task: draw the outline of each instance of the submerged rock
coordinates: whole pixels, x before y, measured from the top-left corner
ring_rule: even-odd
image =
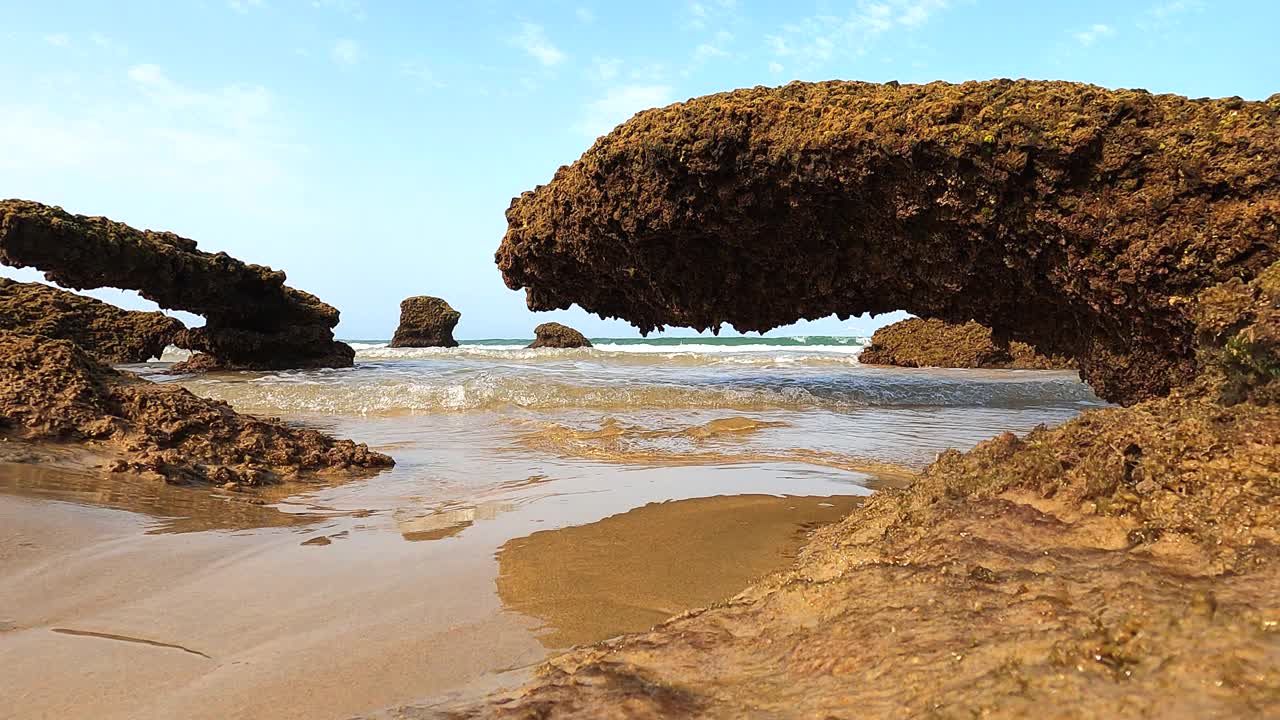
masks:
[[[452,308],[447,302],[439,298],[430,296],[413,296],[402,301],[399,325],[389,347],[455,347],[459,344],[453,337],[452,333],[460,319],[460,313]]]
[[[34,267],[45,272],[46,278],[62,286],[77,289],[108,287],[131,289],[164,308],[189,311],[206,317],[206,326],[179,332],[174,344],[208,356],[195,355],[184,369],[279,369],[351,366],[354,354],[350,347],[334,339],[332,330],[340,319],[338,311],[311,295],[284,285],[285,273],[262,266],[243,263],[223,253],[200,252],[195,242],[171,233],[137,229],[105,218],[73,215],[58,208],[22,200],[0,200],[0,262],[15,267]]]
[[[37,334],[50,338],[70,340],[94,358],[107,364],[140,363],[159,356],[184,328],[180,321],[158,312],[127,311],[102,301],[38,283],[22,283],[0,277],[0,330]]]
[[[1002,343],[995,340],[990,329],[972,321],[962,324],[951,324],[935,319],[910,318],[876,330],[869,345],[858,355],[861,363],[907,367],[1051,369],[1067,369],[1075,367],[1065,358],[1043,356],[1028,344],[1015,341]]]
[[[72,342],[35,335],[0,331],[0,438],[6,441],[73,443],[114,459],[111,471],[137,473],[175,483],[197,483],[248,487],[318,475],[380,469],[394,464],[391,458],[348,440],[338,440],[317,431],[292,427],[277,419],[262,419],[237,413],[225,402],[201,398],[176,385],[151,383],[97,362]]]
[[[1280,103],[1191,99],[1063,82],[993,80],[960,84],[799,83],[716,94],[640,113],[608,135],[548,183],[513,200],[497,262],[510,288],[525,288],[531,310],[553,310],[575,304],[603,316],[627,318],[645,332],[666,325],[763,331],[801,319],[900,310],[953,322],[975,320],[1005,336],[1075,360],[1100,397],[1124,404],[1161,395],[1199,373],[1192,297],[1232,278],[1250,279],[1280,257],[1276,241],[1280,209]]]
[[[532,348],[548,347],[553,348],[573,348],[592,347],[592,343],[578,331],[572,328],[556,322],[549,322],[538,325],[535,329],[535,340],[527,347]]]

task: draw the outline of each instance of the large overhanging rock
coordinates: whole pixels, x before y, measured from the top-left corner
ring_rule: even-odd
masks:
[[[529,308],[544,311],[576,304],[604,316],[627,318],[645,332],[667,325],[764,331],[799,319],[898,310],[958,323],[974,319],[994,329],[998,338],[1028,341],[1041,352],[1073,357],[1100,396],[1124,404],[1159,395],[1194,379],[1202,368],[1195,321],[1198,295],[1236,278],[1248,282],[1280,256],[1280,94],[1265,102],[1202,100],[1062,82],[1001,81],[908,85],[833,82],[738,90],[641,113],[600,140],[573,165],[560,168],[551,183],[514,199],[497,261],[510,288],[526,288]]]
[[[260,265],[247,264],[225,254],[199,251],[195,242],[172,233],[136,229],[105,218],[73,215],[58,208],[21,200],[0,200],[0,261],[9,266],[40,268],[48,279],[64,287],[79,289],[111,287],[133,290],[164,308],[188,311],[205,316],[207,325],[179,333],[175,344],[206,355],[197,355],[189,367],[197,369],[277,369],[351,366],[354,354],[350,347],[334,340],[332,329],[340,318],[337,310],[311,295],[284,285],[285,274]]]
[[[128,311],[95,299],[38,283],[22,283],[0,277],[0,330],[41,335],[49,338],[70,340],[98,361],[108,363],[140,363],[159,356],[184,328],[181,322],[158,312]]]

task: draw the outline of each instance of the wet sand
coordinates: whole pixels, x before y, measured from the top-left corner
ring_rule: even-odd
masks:
[[[840,518],[876,488],[897,485],[947,447],[965,447],[1000,430],[1020,430],[1072,416],[1087,398],[1057,374],[984,375],[871,372],[829,376],[824,368],[749,367],[726,380],[726,368],[673,370],[663,365],[608,364],[553,354],[547,363],[385,361],[347,371],[207,376],[188,381],[198,393],[226,399],[237,407],[362,440],[396,458],[396,467],[373,478],[252,493],[166,486],[106,473],[77,457],[39,464],[20,462],[23,454],[0,455],[0,684],[0,718],[346,718],[398,707],[421,707],[521,683],[537,663],[567,647],[646,628],[672,614],[729,599],[762,576],[787,567],[812,528]],[[545,384],[551,376],[578,384],[543,407],[526,404],[558,390]],[[440,397],[457,403],[432,411]]]
[[[786,566],[810,529],[841,517],[858,498],[720,497],[657,503],[626,512],[633,499],[602,502],[586,491],[534,499],[541,483],[516,483],[492,500],[417,516],[405,511],[352,512],[330,495],[330,517],[289,512],[309,502],[254,508],[295,522],[251,527],[257,516],[237,512],[237,499],[176,504],[168,512],[196,514],[182,523],[136,512],[52,499],[27,475],[21,496],[0,493],[0,666],[0,694],[10,699],[0,718],[83,717],[90,707],[95,718],[339,718],[462,691],[472,693],[521,682],[528,667],[558,649],[648,627],[672,614],[733,594],[756,577]],[[698,484],[698,470],[666,468],[667,481]],[[196,496],[204,491],[167,488],[166,497]],[[345,487],[326,491],[360,497],[361,488]],[[622,512],[604,519],[592,518],[612,506]],[[381,490],[367,482],[365,495]]]

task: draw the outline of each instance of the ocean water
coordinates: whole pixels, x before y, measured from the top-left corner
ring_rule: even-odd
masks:
[[[0,660],[21,692],[18,716],[57,715],[81,701],[106,718],[345,717],[518,683],[535,664],[560,649],[650,627],[668,616],[729,597],[765,573],[786,568],[813,527],[842,518],[878,489],[903,485],[947,447],[965,449],[998,433],[1060,423],[1102,403],[1071,372],[902,369],[863,366],[857,361],[863,337],[598,339],[593,349],[526,349],[527,340],[480,340],[449,349],[393,349],[376,340],[357,340],[354,368],[177,376],[165,373],[182,352],[127,369],[228,402],[241,411],[278,417],[368,444],[395,457],[397,467],[372,476],[250,493],[145,483],[120,473],[35,466],[0,467],[0,526],[24,542],[0,575]],[[51,678],[45,667],[78,668]]]

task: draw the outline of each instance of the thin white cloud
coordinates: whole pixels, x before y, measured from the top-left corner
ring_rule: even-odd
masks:
[[[593,58],[593,63],[596,77],[604,81],[610,81],[617,77],[621,69],[622,61],[616,58],[598,58]]]
[[[77,85],[47,96],[33,95],[17,100],[0,98],[0,169],[11,177],[56,178],[72,174],[86,182],[121,183],[158,192],[218,192],[253,202],[286,177],[285,162],[303,150],[279,124],[272,94],[261,86],[237,84],[199,89],[174,80],[158,65],[140,64],[127,69],[122,86],[119,75],[87,75],[76,80]],[[68,90],[76,97],[74,104],[64,101]]]
[[[234,11],[241,14],[246,14],[254,9],[264,7],[264,0],[228,0],[228,6]]]
[[[768,69],[770,73],[774,74],[778,74],[782,72],[784,68],[783,65],[777,62],[770,62],[768,65]]]
[[[594,23],[595,18],[595,13],[591,8],[585,7],[579,7],[575,9],[575,14],[579,22],[586,24]]]
[[[90,32],[88,37],[91,43],[102,50],[118,55],[125,55],[128,51],[124,45],[113,40],[101,32]]]
[[[694,59],[700,62],[713,58],[720,57],[725,57],[730,54],[725,47],[733,40],[733,35],[727,31],[721,30],[715,34],[713,41],[700,44],[694,48]]]
[[[437,88],[447,87],[426,64],[418,61],[408,61],[402,64],[401,69],[402,74],[415,80],[421,85]]]
[[[49,45],[60,48],[69,48],[72,44],[69,36],[64,33],[53,33],[44,35],[44,39]]]
[[[1088,29],[1071,34],[1077,42],[1086,47],[1094,44],[1098,39],[1115,34],[1115,30],[1111,27],[1105,24],[1098,23],[1091,25]]]
[[[664,85],[628,85],[613,88],[603,97],[586,105],[584,119],[577,125],[577,129],[585,135],[594,138],[606,133],[639,111],[670,104],[672,89]]]
[[[731,19],[737,6],[736,0],[689,0],[679,14],[679,26],[685,30],[703,30],[709,27],[716,27]]]
[[[361,50],[360,46],[356,41],[344,38],[337,41],[331,51],[331,55],[334,61],[340,65],[347,66],[352,66],[359,62],[361,58]]]
[[[858,0],[846,14],[818,14],[784,25],[778,32],[765,36],[766,46],[777,57],[790,57],[802,65],[813,66],[825,63],[838,56],[861,56],[883,35],[896,31],[908,31],[930,22],[938,12],[949,6],[949,0]]]
[[[313,0],[312,7],[318,9],[335,11],[361,21],[365,20],[366,16],[363,4],[360,0]]]
[[[511,40],[515,45],[534,58],[544,66],[551,67],[559,64],[565,60],[565,54],[560,50],[548,39],[542,26],[529,22],[521,23],[521,31]]]

